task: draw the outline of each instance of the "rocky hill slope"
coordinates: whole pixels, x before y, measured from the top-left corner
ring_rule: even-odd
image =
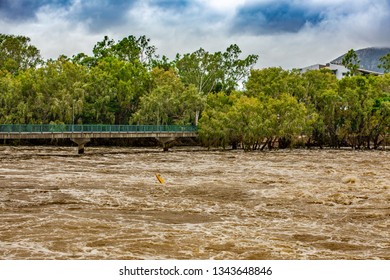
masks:
[[[383,73],[383,69],[377,68],[380,63],[379,59],[388,53],[390,53],[390,48],[377,48],[371,47],[373,48],[368,48],[356,50],[355,51],[359,58],[360,62],[360,68],[366,69],[367,70],[379,72]],[[343,58],[345,54],[331,61],[331,63],[336,63],[341,64],[342,58]]]

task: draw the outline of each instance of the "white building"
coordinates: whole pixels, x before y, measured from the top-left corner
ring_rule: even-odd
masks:
[[[345,77],[349,71],[345,66],[337,64],[329,63],[325,64],[327,65],[320,64],[316,64],[311,66],[305,67],[300,69],[301,73],[304,73],[311,70],[330,69],[328,70],[332,71],[339,80]],[[359,72],[363,75],[373,74],[376,75],[383,75],[383,73],[362,69],[358,69]]]

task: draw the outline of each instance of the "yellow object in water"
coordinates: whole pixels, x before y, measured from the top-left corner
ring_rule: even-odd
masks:
[[[156,177],[161,184],[163,184],[165,182],[163,178],[162,178],[160,174],[156,174]]]

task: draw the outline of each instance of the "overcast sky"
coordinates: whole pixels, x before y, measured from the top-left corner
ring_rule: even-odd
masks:
[[[201,47],[210,52],[223,51],[231,44],[238,44],[244,55],[253,54],[259,55],[258,68],[273,66],[280,66],[286,69],[297,68],[318,63],[326,63],[352,48],[357,49],[374,46],[383,47],[390,47],[390,0],[182,0],[176,1],[162,0],[5,0],[0,0],[0,33],[28,36],[41,51],[42,56],[46,59],[55,58],[62,54],[71,56],[80,52],[90,54],[95,43],[102,40],[105,34],[117,41],[129,35],[139,36],[144,35],[151,39],[151,44],[157,47],[157,53],[173,59],[177,52],[182,54],[195,51]]]

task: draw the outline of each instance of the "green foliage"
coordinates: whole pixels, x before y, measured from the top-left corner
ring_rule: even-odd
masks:
[[[229,93],[236,89],[240,82],[246,79],[252,66],[256,63],[258,56],[256,55],[250,55],[244,59],[238,59],[241,52],[240,48],[236,45],[230,45],[224,53],[220,52],[210,53],[201,48],[195,52],[186,54],[182,56],[178,54],[175,63],[180,77],[185,84],[192,84],[196,86],[200,94],[207,95],[212,92],[216,92],[223,91]]]
[[[208,104],[201,120],[199,128],[200,136],[205,144],[211,146],[216,144],[224,146],[228,144],[234,145],[238,143],[242,143],[244,150],[251,150],[259,148],[261,143],[270,143],[270,147],[276,139],[286,139],[290,142],[306,130],[310,120],[307,116],[307,111],[305,105],[298,102],[296,98],[286,93],[281,94],[277,99],[260,93],[255,97],[243,94],[235,93],[229,96],[223,93],[209,97]]]
[[[86,100],[88,107],[85,113],[86,119],[89,123],[97,123],[102,122],[108,124],[127,124],[131,115],[137,110],[140,97],[147,92],[150,82],[150,76],[146,68],[138,61],[132,63],[120,60],[114,57],[108,57],[99,61],[97,65],[91,69],[88,76],[89,80],[86,86],[87,95]]]
[[[179,74],[184,84],[188,85],[191,84],[195,85],[197,89],[200,94],[206,95],[210,93],[214,90],[217,85],[218,79],[221,75],[220,54],[211,54],[207,52],[202,48],[191,54],[186,54],[182,57],[179,55],[177,55],[176,60],[176,65]]]
[[[250,96],[258,96],[259,94],[263,94],[268,97],[279,98],[283,93],[287,93],[298,98],[299,99],[303,99],[304,89],[303,81],[300,74],[300,73],[294,70],[292,71],[287,71],[280,68],[272,67],[259,70],[251,70],[250,78],[246,84],[247,94]]]
[[[23,36],[19,36],[0,34],[0,69],[6,70],[16,75],[19,71],[24,70],[30,68],[34,68],[38,66],[42,61],[39,50],[34,46],[30,44],[30,38]]]
[[[242,52],[240,48],[235,44],[231,44],[227,49],[222,55],[222,69],[223,71],[220,83],[221,83],[221,90],[229,93],[236,89],[240,82],[242,82],[246,80],[250,73],[250,70],[257,61],[259,56],[257,55],[249,55],[244,59],[240,59],[239,57]]]
[[[207,146],[221,146],[241,144],[245,150],[272,148],[277,144],[279,148],[288,147],[299,141],[321,146],[326,145],[337,147],[348,145],[354,148],[370,147],[372,143],[376,149],[387,136],[390,121],[389,112],[390,76],[360,76],[348,77],[339,81],[328,71],[310,71],[301,75],[294,71],[286,71],[279,68],[269,68],[260,70],[253,70],[246,85],[246,90],[241,93],[235,93],[230,96],[222,93],[209,97],[206,108],[200,121],[199,129],[201,138]]]
[[[291,147],[300,142],[312,145],[337,147],[348,146],[355,148],[377,148],[388,139],[390,119],[390,74],[379,76],[355,76],[359,61],[353,50],[349,51],[342,62],[351,70],[352,75],[338,81],[332,72],[325,70],[307,72],[303,74],[296,70],[288,71],[281,68],[251,69],[259,57],[252,54],[240,60],[241,51],[237,45],[232,45],[223,52],[210,53],[201,48],[193,53],[178,55],[173,62],[163,55],[161,59],[154,53],[156,49],[145,36],[138,37],[130,36],[116,42],[106,37],[95,45],[91,56],[80,53],[69,59],[63,55],[55,60],[42,61],[38,50],[30,44],[30,39],[26,37],[0,34],[0,124],[52,124],[57,128],[69,123],[113,124],[163,124],[199,125],[199,136],[205,146],[240,147],[246,150],[281,148]],[[388,55],[381,59],[383,68],[388,71]],[[242,84],[245,88],[237,92]]]
[[[350,76],[354,76],[358,74],[358,70],[360,66],[360,59],[359,61],[358,56],[356,53],[353,49],[350,49],[347,53],[343,58],[342,61],[342,65],[351,71],[347,74]]]
[[[384,56],[380,58],[380,62],[382,62],[377,66],[380,68],[384,69],[385,74],[390,72],[390,53],[389,53]]]
[[[387,74],[383,76],[359,76],[347,77],[337,82],[337,89],[332,88],[326,89],[317,95],[317,111],[319,114],[319,121],[315,127],[317,135],[314,135],[316,140],[334,147],[339,147],[343,145],[347,145],[356,148],[369,147],[372,143],[376,149],[381,141],[385,140],[390,121],[386,107],[387,105],[386,99],[389,94],[389,78]]]
[[[209,147],[214,146],[220,146],[225,147],[233,141],[236,143],[240,141],[235,134],[235,130],[230,129],[232,126],[228,118],[228,114],[232,107],[236,98],[237,98],[236,94],[228,95],[222,92],[215,94],[208,95],[205,109],[199,122],[199,135],[202,141],[205,145]]]
[[[21,99],[21,86],[20,81],[14,78],[8,71],[4,71],[0,70],[0,123],[8,123],[19,122],[19,118],[18,113],[19,112],[18,107],[25,107]]]
[[[177,124],[184,125],[191,124],[195,124],[196,112],[203,108],[203,98],[197,91],[194,85],[185,86],[180,80],[175,72],[171,70],[166,71],[156,67],[151,73],[153,86],[149,92],[141,97],[138,111],[133,115],[132,122],[139,124],[154,124],[158,125]]]
[[[19,74],[17,78],[21,84],[21,98],[22,104],[26,104],[27,112],[19,111],[19,120],[14,121],[18,123],[46,123],[55,122],[72,123],[73,119],[73,115],[80,115],[84,104],[84,89],[86,73],[85,69],[68,61],[63,58],[56,60],[52,60],[47,62],[44,66],[37,69],[30,69]]]
[[[328,143],[332,146],[337,146],[338,141],[336,133],[337,128],[338,112],[337,108],[341,107],[340,100],[338,93],[338,82],[335,76],[330,71],[324,70],[319,71],[311,71],[305,72],[302,76],[304,83],[305,91],[304,96],[304,102],[308,110],[308,114],[313,116],[315,120],[312,125],[312,133],[308,141],[311,143],[315,143],[321,146],[325,143]]]
[[[151,66],[156,58],[155,54],[156,48],[150,45],[150,40],[144,36],[140,36],[139,39],[132,35],[130,35],[117,42],[107,36],[104,37],[102,41],[96,43],[93,49],[94,56],[90,57],[83,53],[80,53],[72,57],[73,62],[81,64],[89,67],[96,66],[100,60],[103,60],[110,57],[115,58],[121,61],[132,63],[140,63],[144,66]]]

